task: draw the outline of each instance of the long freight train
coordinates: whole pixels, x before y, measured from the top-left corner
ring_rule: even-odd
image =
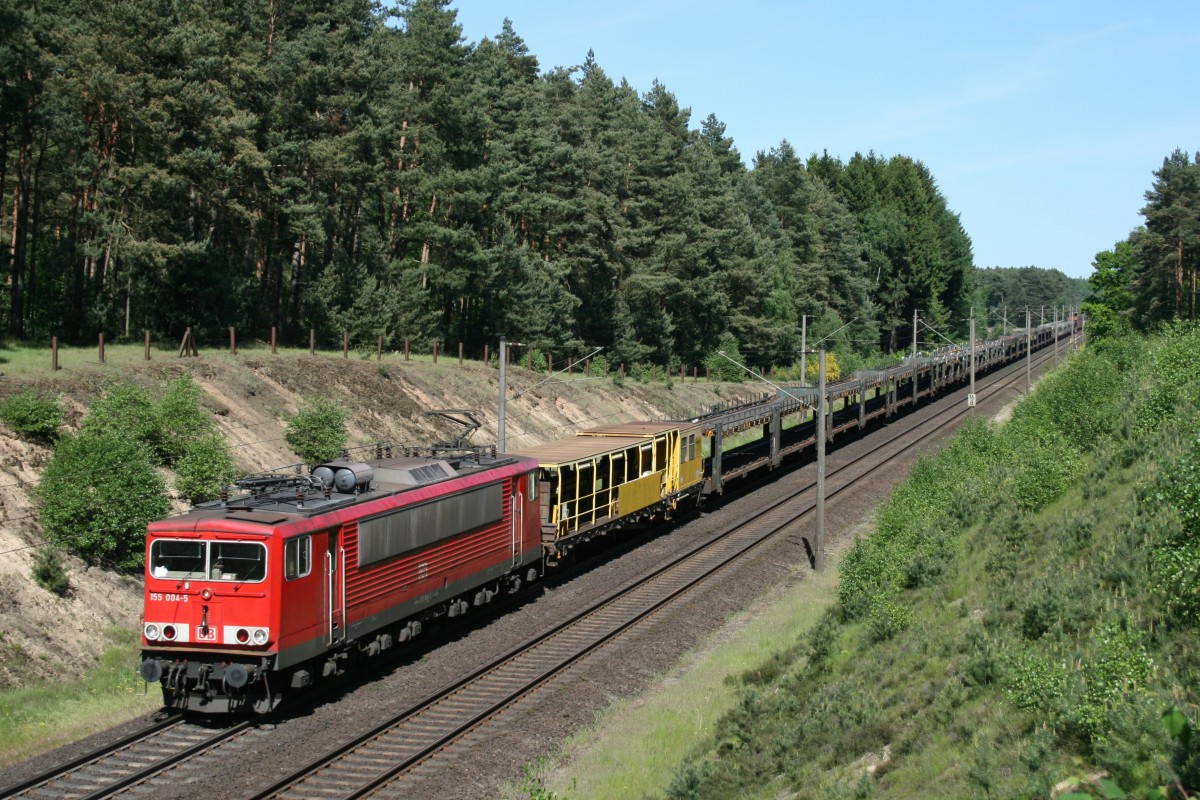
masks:
[[[241,491],[148,526],[141,675],[148,683],[160,682],[166,706],[200,712],[271,711],[288,692],[342,672],[349,658],[383,652],[417,637],[432,617],[456,617],[534,582],[577,544],[644,518],[664,517],[754,470],[778,467],[784,457],[815,445],[815,424],[784,426],[784,418],[816,407],[815,389],[789,389],[786,394],[685,422],[644,422],[589,429],[565,439],[507,454],[484,451],[395,452],[381,445],[361,461],[347,457],[314,466],[309,472],[271,472],[238,481]],[[862,373],[828,387],[830,437],[883,419],[968,379],[969,360],[964,350],[953,349],[878,372]],[[1075,334],[1077,320],[983,343],[977,350],[978,371],[984,372],[1025,356],[1026,352]],[[724,436],[762,426],[761,444],[733,453],[721,452]]]

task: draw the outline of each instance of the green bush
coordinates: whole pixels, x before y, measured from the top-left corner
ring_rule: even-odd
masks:
[[[139,441],[112,430],[97,430],[93,428],[61,440],[46,467],[36,491],[42,526],[48,539],[89,561],[110,563],[126,570],[143,565],[145,528],[148,523],[165,516],[169,509],[163,480],[154,469],[148,449]]]
[[[37,585],[56,595],[64,596],[68,593],[70,586],[69,577],[62,560],[61,554],[55,547],[46,547],[39,552],[32,569],[32,576]]]
[[[191,443],[184,454],[176,463],[176,490],[179,495],[193,504],[218,496],[223,488],[237,477],[237,471],[231,449],[222,436],[213,433]]]
[[[348,437],[346,426],[348,414],[336,401],[318,397],[313,397],[305,400],[296,415],[286,419],[287,429],[285,437],[288,444],[304,463],[314,464],[336,458],[346,445]]]
[[[51,442],[56,438],[63,419],[63,415],[58,400],[39,396],[26,392],[9,398],[0,405],[0,418],[17,434],[45,442]]]
[[[744,363],[737,340],[732,334],[726,333],[720,340],[718,347],[704,358],[704,365],[708,371],[711,380],[725,382],[742,382],[745,378],[745,371],[737,364]],[[716,351],[723,351],[725,356]]]
[[[190,377],[185,375],[169,383],[157,402],[149,389],[130,383],[108,385],[100,397],[92,402],[82,427],[89,431],[108,431],[137,440],[147,446],[156,464],[172,464],[184,455],[191,444],[216,429],[212,418],[200,406],[201,389]]]
[[[524,365],[532,365],[532,370],[536,372],[546,372],[548,369],[548,360],[546,354],[539,349],[532,349],[523,360]]]
[[[170,383],[155,410],[157,422],[156,441],[150,443],[166,463],[173,463],[184,456],[192,445],[213,432],[215,427],[212,417],[200,407],[201,388],[188,376],[184,376]]]
[[[109,383],[101,395],[92,401],[82,424],[82,431],[95,434],[110,433],[145,444],[155,450],[160,439],[159,428],[159,417],[155,403],[149,391],[141,386],[129,383]]]
[[[878,596],[872,600],[868,616],[868,629],[871,640],[876,643],[886,641],[892,638],[909,627],[914,619],[914,609],[895,598]]]

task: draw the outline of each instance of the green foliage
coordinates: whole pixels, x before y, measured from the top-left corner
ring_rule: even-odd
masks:
[[[169,509],[163,481],[154,469],[149,451],[140,441],[121,435],[118,431],[86,428],[77,435],[61,439],[45,469],[36,491],[42,527],[48,539],[87,560],[112,564],[123,569],[136,569],[143,564],[145,528],[149,522],[164,516]]]
[[[536,372],[546,372],[548,369],[548,361],[546,353],[536,347],[529,351],[525,359],[522,359],[523,363]]]
[[[70,588],[69,574],[66,569],[59,551],[53,547],[45,547],[38,554],[32,568],[32,576],[35,582],[44,589],[59,596],[66,596]]]
[[[666,789],[666,796],[672,800],[696,800],[701,797],[700,791],[706,778],[713,772],[712,763],[707,759],[696,761],[690,761],[681,766]]]
[[[179,495],[193,504],[218,496],[222,489],[236,478],[238,474],[232,452],[228,444],[220,434],[213,433],[193,442],[175,465],[176,477],[176,490]]]
[[[328,346],[345,335],[365,359],[379,337],[427,349],[434,340],[478,352],[501,333],[553,353],[576,352],[582,343],[606,347],[615,363],[699,364],[728,336],[756,346],[755,369],[791,361],[802,320],[854,320],[843,334],[853,350],[895,349],[911,308],[929,309],[936,323],[959,327],[975,282],[969,238],[927,167],[911,158],[856,154],[847,164],[826,155],[804,162],[787,142],[758,155],[750,171],[716,115],[697,121],[661,82],[639,90],[607,76],[593,57],[574,70],[543,70],[511,25],[479,43],[466,43],[454,9],[441,0],[416,0],[394,6],[357,0],[242,7],[129,0],[121,3],[56,3],[6,17],[5,142],[0,175],[24,175],[37,164],[38,181],[14,183],[11,250],[45,290],[31,294],[13,283],[14,332],[84,341],[133,319],[174,340],[188,326],[206,350],[232,325],[259,339],[275,327],[281,341],[306,342],[309,328]],[[58,236],[38,237],[36,220],[77,218],[79,197],[89,197],[86,224],[61,225]],[[94,133],[97,102],[119,126]],[[101,252],[115,269],[75,270]],[[204,199],[205,224],[197,224],[196,199]]]
[[[746,379],[745,372],[738,364],[744,363],[737,339],[729,333],[722,337],[718,346],[704,358],[704,365],[711,379],[715,381],[728,382],[741,382]]]
[[[153,412],[158,424],[153,445],[164,462],[170,464],[185,456],[194,444],[211,435],[215,428],[212,418],[200,407],[201,389],[189,376],[183,376],[171,382]]]
[[[598,355],[591,358],[587,364],[586,370],[586,374],[591,377],[607,377],[609,370],[609,363],[607,358],[602,355]]]
[[[910,626],[914,617],[914,610],[896,599],[877,596],[872,598],[867,620],[871,641],[878,643],[889,640]]]
[[[287,429],[285,436],[288,445],[308,464],[315,464],[336,458],[345,447],[348,437],[346,426],[349,413],[334,400],[320,397],[310,397],[303,402],[296,415],[286,418]]]
[[[1154,512],[1157,534],[1148,543],[1151,548],[1150,564],[1152,588],[1159,597],[1168,620],[1174,624],[1190,627],[1200,624],[1200,484],[1200,437],[1195,437],[1182,455],[1165,463],[1155,480],[1143,493],[1146,502]]]
[[[1200,246],[1200,153],[1192,154],[1177,148],[1154,173],[1155,181],[1145,194],[1146,204],[1141,211],[1146,224],[1128,237],[1132,252],[1122,265],[1124,269],[1109,282],[1133,294],[1133,317],[1137,326],[1144,331],[1161,322],[1189,317],[1189,304],[1185,287],[1194,285],[1197,268],[1196,252]]]
[[[1023,267],[978,269],[976,273],[979,290],[984,294],[984,303],[987,308],[998,309],[1008,308],[1010,322],[1027,307],[1033,309],[1036,323],[1040,308],[1050,309],[1056,306],[1076,307],[1087,297],[1089,289],[1088,280],[1069,277],[1057,269],[1047,269],[1029,266]]]
[[[23,435],[39,441],[50,442],[56,438],[63,419],[62,410],[58,400],[39,396],[31,392],[24,392],[6,399],[0,406],[0,419],[19,435]]]
[[[1061,707],[1067,692],[1066,685],[1067,672],[1064,663],[1035,650],[1023,650],[1016,653],[1004,667],[1004,690],[1008,699],[1016,708],[1026,711],[1035,711],[1054,718],[1061,712]]]
[[[82,423],[82,431],[98,434],[110,434],[135,441],[148,447],[152,452],[156,452],[162,440],[159,415],[153,398],[149,390],[139,385],[126,382],[122,383],[108,383],[101,394],[93,400]]]
[[[136,440],[147,447],[158,464],[170,465],[182,457],[193,443],[216,430],[211,416],[200,407],[201,388],[187,375],[168,382],[159,399],[155,399],[150,389],[131,383],[111,383],[91,404],[82,426],[83,430],[93,432],[108,432]]]
[[[543,763],[539,762],[537,764],[525,764],[522,771],[522,779],[520,785],[520,791],[531,800],[563,800],[559,794],[546,788],[541,774],[544,767]]]

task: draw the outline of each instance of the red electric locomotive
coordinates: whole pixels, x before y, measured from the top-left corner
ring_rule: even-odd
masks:
[[[352,653],[375,654],[420,633],[422,620],[441,615],[454,617],[541,576],[542,550],[536,461],[482,452],[437,457],[395,456],[378,447],[375,458],[367,461],[338,460],[319,465],[308,474],[267,473],[237,482],[245,493],[199,505],[189,512],[148,526],[142,676],[149,683],[160,682],[166,706],[215,713],[241,710],[268,711],[277,706],[284,692],[339,672]]]

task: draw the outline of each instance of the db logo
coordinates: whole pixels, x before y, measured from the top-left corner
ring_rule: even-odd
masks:
[[[217,638],[215,627],[211,627],[205,628],[197,628],[197,641],[210,641],[215,642]]]

